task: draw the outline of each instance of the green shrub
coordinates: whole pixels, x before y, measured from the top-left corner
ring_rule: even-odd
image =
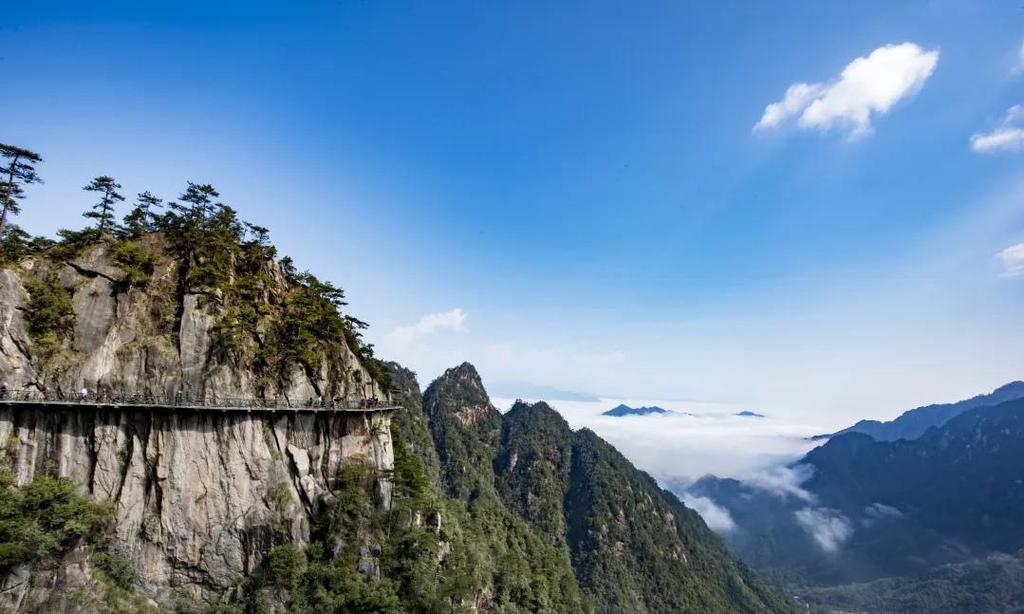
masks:
[[[145,285],[150,279],[154,271],[156,257],[153,253],[134,242],[128,241],[116,241],[111,248],[111,255],[114,261],[122,268],[124,275],[120,282],[124,287],[129,287]]]
[[[294,502],[294,497],[292,496],[290,487],[287,482],[280,482],[270,490],[270,498],[275,510],[279,512],[285,512]]]
[[[64,288],[54,271],[50,271],[41,279],[29,279],[25,285],[30,297],[25,312],[29,335],[42,351],[45,356],[57,349],[64,338],[71,334],[74,326],[75,318],[71,292]]]
[[[124,558],[114,553],[106,551],[101,551],[93,555],[92,561],[101,578],[120,589],[129,590],[138,578],[136,571]]]
[[[12,471],[0,468],[0,573],[7,572],[19,565],[36,561],[56,559],[83,540],[103,545],[111,532],[114,515],[113,506],[108,503],[98,503],[86,496],[78,494],[71,480],[38,474],[33,481],[23,486],[17,486]]]
[[[298,548],[291,544],[284,544],[273,548],[267,558],[268,583],[289,590],[293,590],[298,586],[304,572],[306,564],[305,554]]]

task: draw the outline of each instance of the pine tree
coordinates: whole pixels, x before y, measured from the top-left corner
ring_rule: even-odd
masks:
[[[4,161],[4,165],[0,171],[3,177],[0,187],[0,205],[2,209],[0,213],[0,236],[2,236],[8,221],[8,217],[18,214],[20,210],[18,201],[23,198],[25,185],[42,182],[35,170],[35,165],[43,161],[41,156],[29,150],[11,145],[0,143],[0,156]]]
[[[245,222],[244,221],[244,226],[249,234],[252,236],[252,242],[256,245],[263,247],[269,245],[269,229],[265,227]]]
[[[102,239],[116,230],[116,218],[114,214],[114,204],[125,199],[118,191],[122,186],[109,176],[100,176],[92,180],[88,185],[83,188],[85,191],[98,192],[102,194],[100,201],[89,211],[83,213],[83,217],[97,221],[97,238]]]
[[[185,193],[180,196],[180,202],[171,202],[168,206],[173,212],[185,221],[187,226],[194,226],[211,217],[222,205],[214,200],[220,196],[211,184],[199,184],[189,181]]]
[[[154,224],[157,215],[155,211],[163,206],[163,200],[153,195],[148,191],[146,191],[137,195],[136,205],[125,217],[123,221],[126,233],[131,237],[138,237],[145,233],[154,229]]]

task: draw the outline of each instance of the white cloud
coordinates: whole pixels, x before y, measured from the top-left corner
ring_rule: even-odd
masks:
[[[997,254],[997,258],[1002,262],[1003,270],[1000,276],[1006,278],[1016,277],[1024,275],[1024,243],[1018,243],[1003,250]]]
[[[895,518],[902,517],[903,513],[895,507],[880,503],[874,503],[864,508],[865,514],[869,517],[874,519]]]
[[[769,104],[765,109],[763,116],[755,126],[755,129],[763,129],[776,127],[789,117],[805,109],[824,89],[822,85],[818,84],[796,83],[789,87],[781,101]]]
[[[743,480],[745,485],[768,492],[780,498],[793,497],[809,502],[813,501],[813,495],[801,486],[814,474],[812,465],[799,464],[792,466],[779,466],[756,472]]]
[[[1017,74],[1024,72],[1024,43],[1023,41],[1017,55],[1016,62],[1012,70],[1012,73]]]
[[[864,508],[864,517],[861,522],[865,527],[869,527],[881,521],[896,519],[903,517],[903,513],[897,508],[884,504],[876,502]]]
[[[753,474],[774,473],[765,469],[792,463],[821,442],[807,441],[807,436],[822,431],[822,426],[770,417],[760,420],[752,420],[734,415],[742,406],[707,401],[647,398],[604,398],[599,401],[550,400],[550,405],[560,412],[573,429],[588,427],[613,445],[637,466],[651,474],[663,484],[681,496],[694,481],[708,474],[745,480]],[[660,406],[674,413],[634,417],[609,417],[602,413],[621,403],[633,406]],[[762,484],[772,483],[775,493],[793,489],[788,484],[799,481],[802,476],[789,478],[761,479]],[[510,408],[515,399],[496,397],[491,400],[502,411]],[[805,497],[794,494],[798,501],[806,501]]]
[[[916,93],[933,73],[939,58],[939,50],[926,51],[911,42],[895,45],[887,45],[874,50],[868,56],[857,58],[848,64],[837,78],[830,83],[797,83],[790,86],[782,100],[768,105],[754,129],[761,130],[780,126],[788,119],[796,117],[799,128],[827,131],[835,127],[847,129],[849,138],[855,139],[870,133],[872,116],[885,114],[899,101]]]
[[[681,498],[684,503],[700,515],[709,528],[718,533],[727,533],[732,531],[736,528],[736,524],[728,510],[706,497],[696,496],[684,493]]]
[[[454,308],[448,311],[430,314],[421,317],[416,324],[409,326],[397,327],[388,334],[385,339],[386,346],[393,351],[398,352],[412,348],[424,338],[440,331],[465,331],[465,322],[468,316],[461,308]]]
[[[828,508],[808,508],[797,510],[794,514],[797,521],[817,543],[822,550],[827,553],[834,553],[853,534],[853,528],[849,520],[836,510]]]
[[[1021,151],[1024,147],[1024,108],[1020,105],[1015,105],[1009,109],[997,128],[989,132],[973,134],[970,139],[970,149],[978,153],[992,153],[1002,151]]]

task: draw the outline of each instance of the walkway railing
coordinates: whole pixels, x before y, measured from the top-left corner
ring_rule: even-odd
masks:
[[[284,398],[273,399],[225,397],[211,394],[197,395],[182,393],[167,396],[146,394],[118,394],[85,392],[71,393],[54,391],[22,390],[15,391],[0,389],[0,405],[32,404],[49,405],[110,406],[148,408],[171,408],[246,411],[349,411],[358,412],[391,410],[401,408],[386,400],[374,399],[308,399],[304,401]]]

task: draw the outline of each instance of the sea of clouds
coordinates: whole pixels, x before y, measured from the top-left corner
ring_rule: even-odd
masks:
[[[762,418],[736,415],[747,408],[711,402],[603,398],[599,400],[547,401],[569,422],[572,429],[589,428],[613,445],[638,467],[652,475],[666,488],[678,494],[685,504],[699,513],[711,529],[725,536],[740,529],[729,510],[710,498],[687,491],[691,483],[706,475],[739,479],[749,488],[768,493],[792,505],[793,520],[824,553],[835,554],[852,535],[856,527],[899,517],[901,511],[878,503],[866,509],[860,522],[820,504],[802,485],[813,475],[813,468],[798,462],[806,453],[824,442],[810,440],[810,436],[835,430],[836,424],[810,424],[768,415]],[[621,403],[634,407],[656,406],[668,409],[672,413],[617,417],[601,415]],[[515,399],[493,397],[492,402],[503,412],[511,408]]]
[[[738,412],[748,408],[709,402],[647,399],[602,399],[595,401],[548,401],[569,423],[573,429],[589,428],[613,445],[639,468],[649,473],[665,485],[676,489],[707,474],[742,479],[758,479],[773,469],[796,460],[819,443],[808,441],[808,437],[828,430],[825,426],[792,422],[769,415],[763,418],[736,416]],[[634,407],[655,405],[667,409],[673,413],[620,417],[602,416],[603,412],[621,403]],[[515,399],[495,398],[493,402],[501,411],[508,411]]]

